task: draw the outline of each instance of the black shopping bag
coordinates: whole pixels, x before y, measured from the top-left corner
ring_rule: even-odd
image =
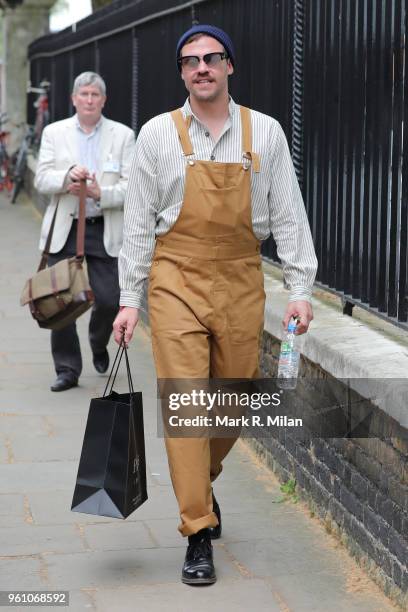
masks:
[[[91,400],[71,510],[77,512],[119,518],[126,518],[147,499],[145,447],[143,419],[142,392],[134,393],[126,347],[122,345],[118,350],[103,396]],[[112,391],[123,354],[125,355],[129,387],[129,393],[120,394]]]

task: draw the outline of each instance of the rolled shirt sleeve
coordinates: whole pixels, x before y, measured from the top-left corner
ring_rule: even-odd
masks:
[[[271,178],[269,195],[270,229],[276,242],[278,255],[282,262],[285,285],[290,291],[289,301],[305,300],[310,302],[317,269],[317,262],[308,219],[284,132],[279,124],[273,144]]]

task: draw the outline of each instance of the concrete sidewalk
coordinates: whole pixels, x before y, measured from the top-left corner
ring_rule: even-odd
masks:
[[[178,512],[170,482],[163,441],[156,436],[155,378],[148,335],[142,328],[138,330],[130,351],[135,387],[143,391],[147,451],[149,500],[124,522],[69,512],[90,397],[101,395],[106,377],[97,375],[92,366],[86,331],[88,314],[78,321],[84,360],[84,369],[79,388],[55,395],[48,390],[54,376],[49,346],[49,332],[39,329],[26,308],[19,307],[19,298],[25,279],[35,271],[39,256],[37,249],[40,218],[28,202],[11,205],[4,196],[0,196],[0,485],[0,590],[69,590],[71,611],[92,610],[100,612],[155,611],[242,611],[387,612],[396,609],[354,563],[343,549],[306,510],[300,503],[283,502],[278,482],[240,440],[225,463],[224,473],[214,486],[223,514],[223,537],[213,545],[218,582],[210,587],[191,587],[181,584],[180,577],[186,542],[177,532]],[[122,375],[116,388],[125,390],[126,384]]]

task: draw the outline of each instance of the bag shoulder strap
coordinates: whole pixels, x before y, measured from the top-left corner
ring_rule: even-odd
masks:
[[[80,181],[79,213],[78,218],[77,236],[76,255],[77,259],[83,259],[84,255],[85,225],[85,211],[86,189],[86,179]],[[48,234],[46,242],[37,271],[38,272],[46,268],[50,247],[54,230],[58,207],[59,206],[60,198],[58,198],[54,213]]]
[[[48,234],[45,245],[37,272],[41,271],[46,267],[48,259],[49,251],[50,246],[54,229],[57,212],[59,204],[60,198],[58,198],[54,213]]]
[[[81,180],[80,183],[79,209],[77,231],[76,254],[76,258],[80,260],[84,258],[85,227],[85,219],[86,197],[86,180]]]

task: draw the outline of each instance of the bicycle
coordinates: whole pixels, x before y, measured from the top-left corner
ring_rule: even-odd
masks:
[[[34,126],[27,126],[26,134],[18,151],[16,156],[16,160],[14,168],[14,185],[11,198],[11,204],[15,203],[23,184],[27,166],[27,159],[28,153],[34,142],[35,136],[35,130]]]
[[[49,105],[48,92],[50,88],[50,82],[45,79],[40,82],[40,87],[32,87],[30,83],[27,89],[27,93],[37,93],[38,97],[34,103],[34,107],[36,108],[36,117],[34,126],[35,138],[33,144],[38,150],[41,140],[42,132],[45,126],[48,125],[50,117],[49,112]]]
[[[27,131],[22,143],[16,155],[16,159],[14,167],[14,186],[11,199],[11,203],[15,203],[23,184],[27,166],[27,158],[29,150],[33,148],[38,150],[41,140],[42,132],[44,128],[49,122],[49,112],[48,91],[51,84],[46,80],[42,80],[39,87],[32,87],[30,83],[27,89],[27,93],[36,93],[39,95],[33,105],[37,109],[35,122],[34,126],[27,126]]]
[[[6,113],[1,113],[0,116],[0,191],[7,190],[9,193],[13,187],[13,180],[11,172],[11,162],[10,157],[7,151],[7,142],[10,132],[6,131],[2,129],[3,125],[8,122],[8,118]]]

